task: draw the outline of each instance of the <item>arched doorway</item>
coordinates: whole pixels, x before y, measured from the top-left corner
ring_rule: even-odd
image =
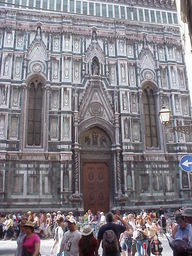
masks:
[[[83,204],[85,212],[90,209],[95,213],[99,210],[105,212],[109,211],[110,201],[110,193],[109,189],[111,182],[110,183],[111,174],[110,176],[111,164],[111,143],[110,139],[103,129],[96,127],[94,127],[87,130],[80,136],[81,152],[81,191],[83,195]]]

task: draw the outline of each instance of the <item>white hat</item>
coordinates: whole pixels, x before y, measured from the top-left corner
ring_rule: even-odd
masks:
[[[69,222],[73,224],[76,224],[76,221],[72,215],[71,217],[67,219],[67,222]]]
[[[95,229],[91,229],[93,228],[89,225],[85,225],[82,230],[81,233],[83,236],[87,236],[91,234],[94,230]]]

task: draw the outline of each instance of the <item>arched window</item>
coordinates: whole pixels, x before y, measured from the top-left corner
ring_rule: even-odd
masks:
[[[156,118],[156,109],[154,91],[152,90],[153,89],[149,87],[143,90],[143,100],[144,114],[145,132],[145,143],[147,148],[159,147],[158,146],[157,125]]]
[[[97,57],[94,57],[92,61],[92,75],[99,75],[99,69],[100,71],[99,65],[99,61]]]
[[[28,92],[28,120],[27,141],[27,145],[32,146],[40,146],[42,141],[42,117],[43,111],[42,113],[43,95],[43,91],[42,84],[41,82],[36,80],[30,84]]]

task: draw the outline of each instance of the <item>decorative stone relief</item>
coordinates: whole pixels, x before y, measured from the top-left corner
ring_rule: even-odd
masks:
[[[16,37],[16,48],[19,49],[23,49],[24,43],[24,35],[20,33],[18,33]]]
[[[188,98],[187,97],[183,97],[181,100],[182,104],[182,111],[183,115],[189,115],[189,109]]]
[[[173,88],[177,88],[177,72],[175,67],[173,66],[170,68],[171,72],[171,76],[172,86]]]
[[[63,115],[63,127],[62,125],[63,129],[62,136],[62,140],[67,141],[71,140],[71,117],[69,115],[65,115],[64,117]]]
[[[128,112],[129,111],[129,107],[128,94],[129,93],[126,92],[122,93],[122,110]]]
[[[51,109],[54,110],[58,110],[59,106],[59,91],[57,90],[52,90],[51,95]]]
[[[14,116],[11,117],[10,125],[10,129],[9,138],[12,139],[17,139],[18,137],[18,117]]]
[[[65,59],[64,62],[64,72],[63,70],[64,74],[64,81],[70,81],[71,79],[71,60],[67,59]]]
[[[74,82],[79,83],[80,81],[80,62],[74,62],[74,67],[73,72],[74,70],[73,78]]]
[[[52,79],[56,81],[60,80],[59,79],[59,69],[60,71],[59,66],[59,60],[55,59],[52,61]]]
[[[53,39],[53,51],[57,52],[60,51],[60,38],[58,36],[54,36]]]
[[[18,55],[15,59],[14,72],[14,78],[16,79],[20,79],[21,78],[21,74],[22,62],[22,57],[18,57]]]
[[[132,66],[132,65],[128,67],[129,73],[129,85],[132,87],[136,87],[135,71],[135,66]]]
[[[160,61],[164,61],[165,59],[165,54],[164,49],[165,48],[161,47],[159,49],[159,59]]]
[[[120,71],[120,80],[121,84],[126,85],[127,83],[127,67],[125,63],[120,63],[120,67],[119,65]]]
[[[80,53],[80,40],[76,38],[75,38],[73,42],[73,52],[76,53]]]
[[[178,72],[179,84],[181,89],[185,89],[186,88],[185,84],[184,71],[183,69],[178,68]]]
[[[174,60],[174,50],[172,46],[171,46],[167,48],[168,52],[168,59],[170,60]]]
[[[137,94],[135,93],[131,93],[131,98],[130,96],[131,104],[131,112],[133,113],[137,113],[138,111],[138,103]]]
[[[0,115],[0,139],[5,139],[6,134],[5,121],[5,115],[1,114]]]
[[[181,64],[182,60],[182,53],[180,49],[177,49],[176,52],[176,58],[177,62],[180,62]]]
[[[67,88],[63,88],[62,99],[62,109],[65,110],[70,110],[71,108],[71,89]]]
[[[140,125],[138,120],[133,120],[132,123],[132,132],[133,142],[139,142],[140,140]]]
[[[146,80],[154,80],[155,78],[153,71],[149,70],[143,70],[142,75],[143,79]]]
[[[130,119],[126,118],[124,121],[124,126],[123,124],[124,130],[124,139],[126,140],[130,140],[131,136],[130,123]]]
[[[8,94],[8,86],[6,85],[0,85],[0,106],[7,106]]]
[[[126,55],[125,42],[124,40],[118,40],[118,46],[117,51],[118,49],[118,55],[123,56],[125,56]]]
[[[167,78],[167,67],[162,67],[164,66],[160,67],[160,71],[161,81],[161,87],[163,88],[167,88],[168,85],[167,80],[168,76]]]
[[[9,32],[7,31],[6,30],[5,37],[4,46],[7,47],[8,47],[12,48],[14,43],[14,31]]]
[[[109,56],[115,56],[115,47],[114,42],[110,42],[108,46]]]
[[[71,51],[71,39],[70,35],[64,35],[64,50],[67,51]]]
[[[133,45],[128,44],[127,47],[127,54],[129,58],[134,58],[134,49]]]
[[[15,87],[12,88],[11,101],[11,106],[14,108],[18,108],[19,107],[20,95],[19,88]]]
[[[58,140],[59,132],[58,118],[56,117],[50,117],[50,139],[53,140]]]
[[[116,85],[116,65],[115,64],[111,64],[109,65],[109,69],[110,79],[111,85]]]
[[[180,113],[181,108],[180,107],[180,99],[178,95],[175,95],[174,100],[175,98],[175,111],[178,113]]]

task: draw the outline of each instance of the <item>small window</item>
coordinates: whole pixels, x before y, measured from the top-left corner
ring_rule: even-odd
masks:
[[[137,9],[135,8],[133,8],[133,20],[138,20],[137,15]]]
[[[100,4],[96,3],[96,16],[100,16]]]
[[[47,9],[47,0],[43,0],[43,9]]]
[[[36,175],[29,175],[28,178],[28,182],[27,186],[28,190],[28,194],[37,194],[39,189],[39,184],[38,180],[39,182],[39,177]]]
[[[53,0],[49,2],[51,4],[49,6],[50,10],[54,10],[54,0]]]
[[[140,21],[144,21],[143,10],[141,9],[139,9],[139,19]]]
[[[161,23],[161,15],[160,11],[156,11],[157,22],[160,23]]]
[[[132,15],[131,12],[132,14],[131,8],[127,7],[127,18],[128,20],[132,20]]]
[[[61,10],[61,0],[57,0],[56,3],[56,10],[59,11]]]
[[[22,4],[21,2],[22,6],[22,7],[26,7],[27,5],[27,0],[22,0]]]
[[[168,13],[168,23],[171,24],[173,23],[172,16],[172,14],[170,13]]]
[[[167,19],[166,12],[162,12],[162,15],[163,23],[167,24],[165,23],[167,23]]]
[[[86,15],[87,15],[87,2],[83,2],[83,14]]]
[[[68,12],[68,0],[63,0],[63,10],[64,12]]]
[[[124,19],[125,19],[125,7],[123,6],[120,7],[121,14],[121,18]]]
[[[145,21],[148,22],[150,21],[149,14],[149,12],[146,8],[144,11],[145,17]]]
[[[102,4],[102,15],[103,17],[107,17],[107,15],[106,4]]]
[[[90,2],[89,5],[89,15],[94,15],[94,3]]]
[[[70,12],[73,13],[74,13],[74,0],[70,0]]]
[[[18,7],[20,3],[20,0],[15,0],[15,5]]]
[[[108,16],[111,18],[113,18],[113,6],[112,5],[108,5]]]
[[[33,7],[34,1],[33,0],[29,0],[29,7]]]
[[[151,16],[151,22],[155,22],[155,13],[152,9],[150,12]]]
[[[119,6],[115,5],[115,18],[119,18]]]
[[[175,14],[174,12],[173,17],[174,24],[178,24],[178,17],[176,13]]]
[[[13,178],[13,193],[16,194],[22,194],[23,192],[23,175],[21,175],[17,174],[19,175],[14,175]]]
[[[81,3],[82,2],[78,1],[76,3],[76,13],[81,14]]]

